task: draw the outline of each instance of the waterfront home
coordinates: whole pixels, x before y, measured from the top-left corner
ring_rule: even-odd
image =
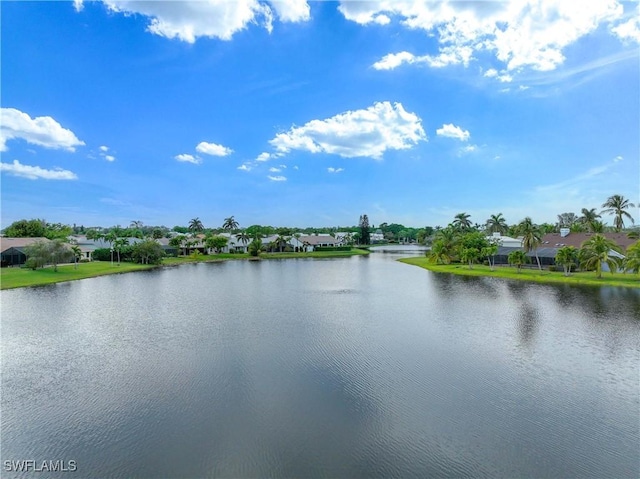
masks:
[[[23,264],[26,262],[27,258],[25,251],[26,247],[38,241],[49,242],[49,239],[42,237],[12,238],[4,237],[0,237],[0,263],[2,267],[11,266],[18,266]]]

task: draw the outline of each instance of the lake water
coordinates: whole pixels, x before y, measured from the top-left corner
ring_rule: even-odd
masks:
[[[107,478],[184,477],[588,477],[637,478],[640,473],[640,289],[586,288],[439,275],[395,261],[396,254],[374,253],[367,257],[322,260],[236,261],[189,265],[0,293],[2,320],[2,477],[94,477]],[[77,472],[39,473],[9,473],[5,461],[31,459],[35,461],[75,461]]]

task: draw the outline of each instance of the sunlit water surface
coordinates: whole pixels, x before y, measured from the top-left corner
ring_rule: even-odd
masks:
[[[376,253],[369,256],[327,260],[237,261],[192,265],[1,292],[2,334],[2,460],[76,460],[77,472],[12,474],[3,469],[2,477],[464,477],[636,477],[640,475],[639,443],[640,290],[529,284],[502,280],[439,275],[394,261],[397,255]]]

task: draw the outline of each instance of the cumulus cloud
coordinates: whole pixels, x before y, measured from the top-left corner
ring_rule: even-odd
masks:
[[[111,155],[104,155],[104,159],[109,162],[111,162],[115,161],[115,157]]]
[[[239,170],[248,172],[252,170],[253,169],[253,165],[250,163],[245,163],[243,164],[236,169],[240,169]]]
[[[400,103],[392,104],[386,101],[377,103],[366,109],[345,112],[324,120],[313,120],[300,127],[293,127],[288,131],[279,134],[269,142],[279,153],[286,154],[293,150],[299,150],[314,153],[336,154],[342,157],[368,157],[380,160],[385,151],[408,149],[418,142],[426,139],[426,135],[421,125],[421,119],[415,114],[406,111]]]
[[[272,181],[277,182],[287,181],[287,178],[283,176],[274,176],[268,175],[267,178]]]
[[[179,2],[126,0],[102,0],[109,10],[126,15],[139,14],[150,19],[146,29],[151,33],[171,39],[176,39],[193,44],[199,37],[217,38],[223,40],[230,40],[235,33],[245,29],[251,24],[260,25],[271,33],[274,16],[283,22],[302,22],[310,19],[310,9],[306,0],[274,0],[269,4],[255,0],[218,1],[214,0],[184,0]],[[82,11],[82,0],[73,0],[76,11]]]
[[[202,161],[199,157],[188,154],[180,154],[174,157],[177,161],[182,162],[186,162],[194,164],[200,164],[203,162]]]
[[[234,151],[227,147],[213,143],[201,142],[196,146],[196,150],[200,153],[209,155],[214,156],[218,156],[222,157],[230,154]]]
[[[272,167],[270,169],[269,167],[269,172],[275,173],[283,171],[280,169],[282,168]]]
[[[406,52],[387,55],[373,66],[378,69],[392,69],[404,64],[426,63],[431,66],[441,66],[453,64],[467,64],[470,60],[479,58],[478,53],[490,54],[503,63],[508,71],[517,71],[525,67],[541,71],[553,70],[564,62],[564,50],[579,39],[593,32],[601,25],[614,25],[611,32],[621,38],[637,40],[640,29],[637,17],[621,23],[624,16],[624,7],[618,0],[606,0],[575,3],[564,0],[520,0],[493,2],[459,2],[446,0],[437,2],[416,2],[389,0],[355,2],[342,0],[339,9],[346,19],[362,25],[378,23],[377,18],[383,15],[409,29],[422,30],[429,36],[434,36],[438,43],[438,54],[419,56]]]
[[[76,174],[70,171],[58,168],[51,170],[45,169],[38,166],[23,165],[18,160],[14,160],[13,163],[0,163],[0,170],[14,176],[21,177],[33,180],[41,179],[52,180],[74,180],[78,178]]]
[[[47,148],[56,149],[64,149],[73,152],[77,146],[83,146],[85,143],[79,140],[71,130],[63,128],[56,120],[48,116],[32,118],[27,114],[13,108],[2,108],[0,111],[1,118],[0,125],[0,151],[7,151],[6,141],[14,139],[23,139],[29,143]]]
[[[268,161],[270,158],[271,160],[271,154],[270,154],[266,152],[262,152],[256,159],[256,161],[261,162]]]
[[[442,127],[436,130],[436,135],[441,136],[457,139],[461,141],[468,141],[470,134],[468,131],[464,130],[458,126],[451,124],[444,124]]]
[[[343,170],[345,169],[341,168],[328,167],[327,170],[330,173],[339,173],[345,171]]]
[[[512,76],[504,72],[498,72],[496,69],[490,68],[484,74],[485,77],[491,78],[495,78],[499,81],[505,83],[511,82],[514,78]]]
[[[430,55],[417,56],[405,51],[395,54],[387,54],[380,60],[373,64],[373,68],[379,70],[391,70],[400,66],[404,63],[411,64],[418,64],[422,63],[434,68],[441,68],[449,65],[462,64],[467,66],[472,56],[473,50],[468,47],[454,48],[444,47],[439,54],[434,56]]]
[[[99,148],[102,152],[106,152],[110,150],[109,149],[107,146],[100,146]]]

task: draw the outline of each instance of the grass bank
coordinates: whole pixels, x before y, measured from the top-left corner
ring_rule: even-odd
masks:
[[[0,272],[0,289],[7,289],[30,286],[35,286],[82,279],[112,274],[117,274],[150,269],[158,266],[148,265],[142,265],[130,263],[123,263],[119,266],[113,265],[109,262],[103,262],[96,261],[88,263],[80,263],[76,270],[73,265],[59,265],[57,272],[51,267],[34,270],[23,268],[3,268]]]
[[[206,262],[215,262],[231,260],[245,260],[253,258],[247,254],[222,254],[164,258],[162,265],[142,265],[130,263],[123,263],[119,266],[106,262],[97,261],[79,264],[76,270],[73,265],[60,265],[57,272],[51,267],[35,270],[24,268],[1,268],[0,273],[0,290],[32,286],[36,286],[82,279],[106,275],[145,270],[166,266],[173,266],[187,263]],[[296,253],[261,253],[260,259],[316,258],[329,258],[344,257],[369,254],[368,251],[353,248],[351,251],[339,251]]]
[[[468,276],[479,276],[503,278],[541,283],[557,283],[604,286],[615,286],[640,288],[640,276],[635,274],[609,273],[603,273],[601,280],[596,277],[595,272],[582,272],[572,273],[567,277],[561,272],[553,272],[535,269],[523,269],[519,274],[514,267],[498,266],[492,272],[488,266],[474,264],[473,269],[469,269],[467,265],[457,264],[441,265],[430,263],[426,257],[410,257],[397,260],[407,264],[415,265],[434,272],[454,274]]]

